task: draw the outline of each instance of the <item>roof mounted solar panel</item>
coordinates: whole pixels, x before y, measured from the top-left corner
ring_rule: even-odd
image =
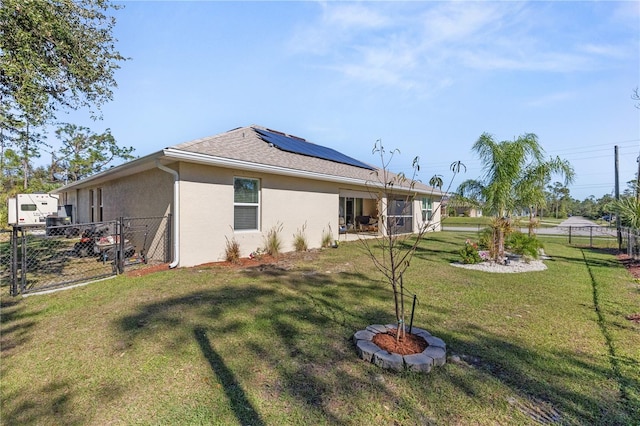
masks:
[[[282,133],[274,131],[254,128],[263,141],[271,144],[284,151],[313,157],[350,165],[371,170],[375,169],[367,164],[329,148],[311,143],[297,137],[286,135]]]

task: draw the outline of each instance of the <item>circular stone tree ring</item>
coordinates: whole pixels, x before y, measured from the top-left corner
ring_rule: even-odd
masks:
[[[353,339],[359,357],[367,362],[371,362],[382,368],[397,371],[401,371],[405,370],[423,372],[430,372],[433,366],[443,366],[446,362],[446,343],[441,339],[431,335],[428,331],[415,327],[412,328],[412,334],[423,338],[428,344],[427,348],[421,353],[408,355],[403,355],[392,353],[382,349],[373,342],[375,335],[381,333],[386,333],[390,330],[394,330],[398,327],[394,324],[383,325],[376,324],[368,326],[365,330],[360,330],[353,334]]]

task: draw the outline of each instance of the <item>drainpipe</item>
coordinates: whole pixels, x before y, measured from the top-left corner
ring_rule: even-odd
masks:
[[[173,230],[174,252],[174,260],[168,267],[172,269],[176,267],[179,263],[179,214],[180,210],[179,205],[179,173],[176,171],[163,165],[156,159],[156,164],[159,169],[173,175],[174,179],[173,194],[173,204],[174,208],[173,221]]]

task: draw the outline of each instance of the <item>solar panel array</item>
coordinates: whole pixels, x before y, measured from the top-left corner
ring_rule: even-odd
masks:
[[[271,131],[255,128],[254,129],[264,141],[271,144],[284,151],[313,157],[341,163],[371,170],[373,170],[373,167],[353,158],[343,154],[335,150],[308,142],[302,139]]]

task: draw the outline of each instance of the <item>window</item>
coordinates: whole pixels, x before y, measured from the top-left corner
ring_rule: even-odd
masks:
[[[388,226],[388,232],[391,234],[408,233],[413,232],[413,208],[411,199],[390,199],[387,206]]]
[[[97,188],[97,193],[98,217],[97,221],[103,221],[103,203],[102,188]]]
[[[258,179],[244,178],[234,178],[234,230],[259,230],[259,201],[260,187]]]
[[[422,221],[426,223],[432,219],[433,211],[433,207],[432,200],[429,198],[422,198],[421,206],[422,214]]]
[[[89,200],[90,212],[89,221],[93,223],[95,216],[95,207],[94,192],[93,190],[89,190]]]
[[[34,204],[21,204],[20,206],[20,210],[23,211],[37,211],[37,206]]]

